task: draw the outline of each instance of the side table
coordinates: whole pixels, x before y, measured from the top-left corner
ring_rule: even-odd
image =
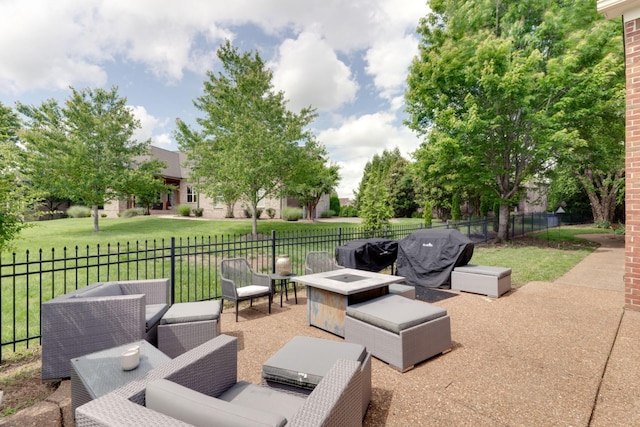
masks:
[[[135,379],[144,375],[152,369],[161,365],[172,359],[146,341],[142,340],[93,353],[70,360],[71,368],[71,383],[72,411],[75,417],[76,408],[96,398],[106,394],[126,384]],[[140,345],[140,361],[138,367],[129,371],[122,370],[120,363],[120,356],[128,348],[136,345]]]
[[[283,299],[283,289],[286,296],[288,302],[288,290],[287,286],[289,283],[291,278],[297,276],[296,274],[292,274],[285,276],[277,274],[269,274],[269,276],[273,285],[279,284],[280,288],[280,307],[282,307]],[[293,287],[294,292],[295,302],[297,305],[297,292],[296,287],[294,282],[294,289]]]

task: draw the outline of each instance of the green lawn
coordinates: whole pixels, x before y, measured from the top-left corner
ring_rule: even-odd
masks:
[[[54,248],[57,258],[65,247],[72,252],[77,245],[81,254],[87,246],[92,253],[98,244],[102,253],[121,262],[137,256],[106,249],[108,244],[112,245],[150,241],[168,240],[172,237],[181,238],[193,238],[251,234],[251,220],[193,220],[181,218],[136,217],[128,219],[100,219],[100,233],[93,233],[92,218],[55,220],[35,223],[21,233],[21,239],[15,242],[16,259],[23,259],[27,250],[31,261],[38,259],[40,249],[47,260]],[[611,231],[584,227],[574,228],[565,226],[530,235],[536,238],[517,239],[513,242],[502,245],[476,245],[471,263],[512,268],[512,285],[517,288],[531,281],[554,281],[595,249],[577,239],[574,235]],[[67,276],[65,272],[73,263],[58,261],[55,266],[59,271],[53,274],[38,275],[36,271],[29,270],[29,274],[1,279],[0,304],[2,319],[2,341],[7,342],[39,333],[39,304],[64,291],[62,286],[68,283],[92,283],[107,276],[94,276],[104,269],[79,269]],[[184,281],[185,274],[198,275],[198,281],[212,293],[211,284],[215,280],[205,276],[207,269],[214,274],[219,254],[210,259],[206,253],[190,258],[176,260],[180,271],[176,279],[176,292],[193,292],[190,281]],[[289,222],[277,220],[260,220],[259,233],[268,235],[272,232],[297,231],[304,233],[320,229],[337,230],[340,226],[344,231],[359,229],[359,224],[351,222]],[[301,246],[289,247],[291,259],[300,264],[308,250],[319,250],[301,238]],[[2,273],[11,275],[11,253],[2,253]],[[402,226],[419,224],[420,220],[405,220],[395,222]],[[151,265],[167,268],[168,261],[151,261]],[[45,262],[37,267],[43,270],[53,267]],[[266,258],[261,268],[269,268],[270,264]],[[138,267],[133,263],[125,265],[124,269]],[[3,358],[10,348],[5,346],[2,350]],[[24,325],[29,318],[29,333]],[[243,256],[243,251],[232,256]],[[78,273],[87,277],[78,279]],[[197,273],[202,266],[205,272]]]

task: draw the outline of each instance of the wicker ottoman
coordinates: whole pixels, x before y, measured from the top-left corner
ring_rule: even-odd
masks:
[[[221,303],[218,299],[210,301],[205,301],[173,304],[161,319],[158,328],[158,348],[169,357],[173,358],[204,343],[220,334],[220,319]]]
[[[451,289],[474,293],[481,294],[497,298],[511,289],[511,274],[512,270],[509,268],[475,265],[465,265],[467,266],[455,267],[451,275]]]
[[[304,336],[296,336],[287,343],[264,363],[262,369],[262,385],[292,394],[306,396],[319,384],[338,359],[353,360],[361,363],[362,381],[362,419],[364,417],[371,399],[371,355],[364,346],[357,344]]]
[[[450,318],[445,309],[426,303],[409,299],[398,295],[385,295],[385,296],[361,303],[348,306],[345,318],[345,341],[364,345],[373,356],[387,363],[391,366],[402,372],[409,370],[416,364],[448,350],[451,346],[451,335]]]

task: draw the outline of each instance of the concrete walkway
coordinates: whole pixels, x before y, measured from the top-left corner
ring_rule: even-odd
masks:
[[[552,283],[532,282],[497,299],[462,293],[434,303],[447,309],[452,319],[453,348],[450,352],[422,363],[406,373],[399,373],[377,359],[372,362],[372,400],[364,422],[364,426],[625,426],[640,425],[640,365],[638,361],[640,342],[640,312],[624,311],[624,240],[619,236],[605,234],[588,236],[602,245],[565,275]],[[299,292],[297,306],[291,296],[283,307],[273,303],[271,316],[267,315],[267,303],[258,302],[251,308],[240,308],[240,322],[235,322],[233,309],[222,313],[222,332],[239,338],[238,377],[259,384],[262,362],[294,336],[305,335],[340,340],[335,336],[306,325],[306,300],[304,292]],[[64,386],[56,396],[62,410],[57,409],[58,424],[69,425],[68,385]],[[13,425],[45,425],[23,418],[10,421]]]

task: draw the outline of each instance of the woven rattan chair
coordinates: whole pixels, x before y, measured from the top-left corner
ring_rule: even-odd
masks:
[[[333,256],[329,252],[325,251],[313,251],[307,253],[305,259],[305,274],[311,274],[324,272],[344,268],[337,264]]]
[[[76,425],[85,427],[112,426],[180,426],[193,425],[197,417],[206,418],[208,425],[229,425],[229,418],[236,422],[231,425],[271,425],[263,419],[271,418],[283,408],[280,403],[291,399],[287,393],[276,391],[253,384],[237,381],[237,338],[225,335],[221,335],[152,370],[144,376],[112,392],[80,406],[75,413]],[[359,361],[339,359],[307,398],[300,398],[292,413],[286,416],[286,426],[361,427],[362,375]],[[158,390],[158,385],[164,385],[182,392],[175,395],[175,399],[164,396],[169,402],[152,410],[145,405],[153,405],[155,396],[149,396],[152,389]],[[243,389],[266,397],[270,405],[263,417],[258,417],[265,403],[263,399],[242,402]],[[184,403],[184,411],[179,408]],[[233,419],[238,412],[239,418]]]
[[[221,263],[220,271],[222,292],[220,297],[224,300],[234,301],[235,305],[236,323],[238,320],[238,306],[240,301],[249,300],[252,306],[253,299],[266,296],[269,298],[268,312],[271,313],[272,292],[271,281],[269,275],[256,273],[251,267],[245,258],[234,258],[224,260]]]

